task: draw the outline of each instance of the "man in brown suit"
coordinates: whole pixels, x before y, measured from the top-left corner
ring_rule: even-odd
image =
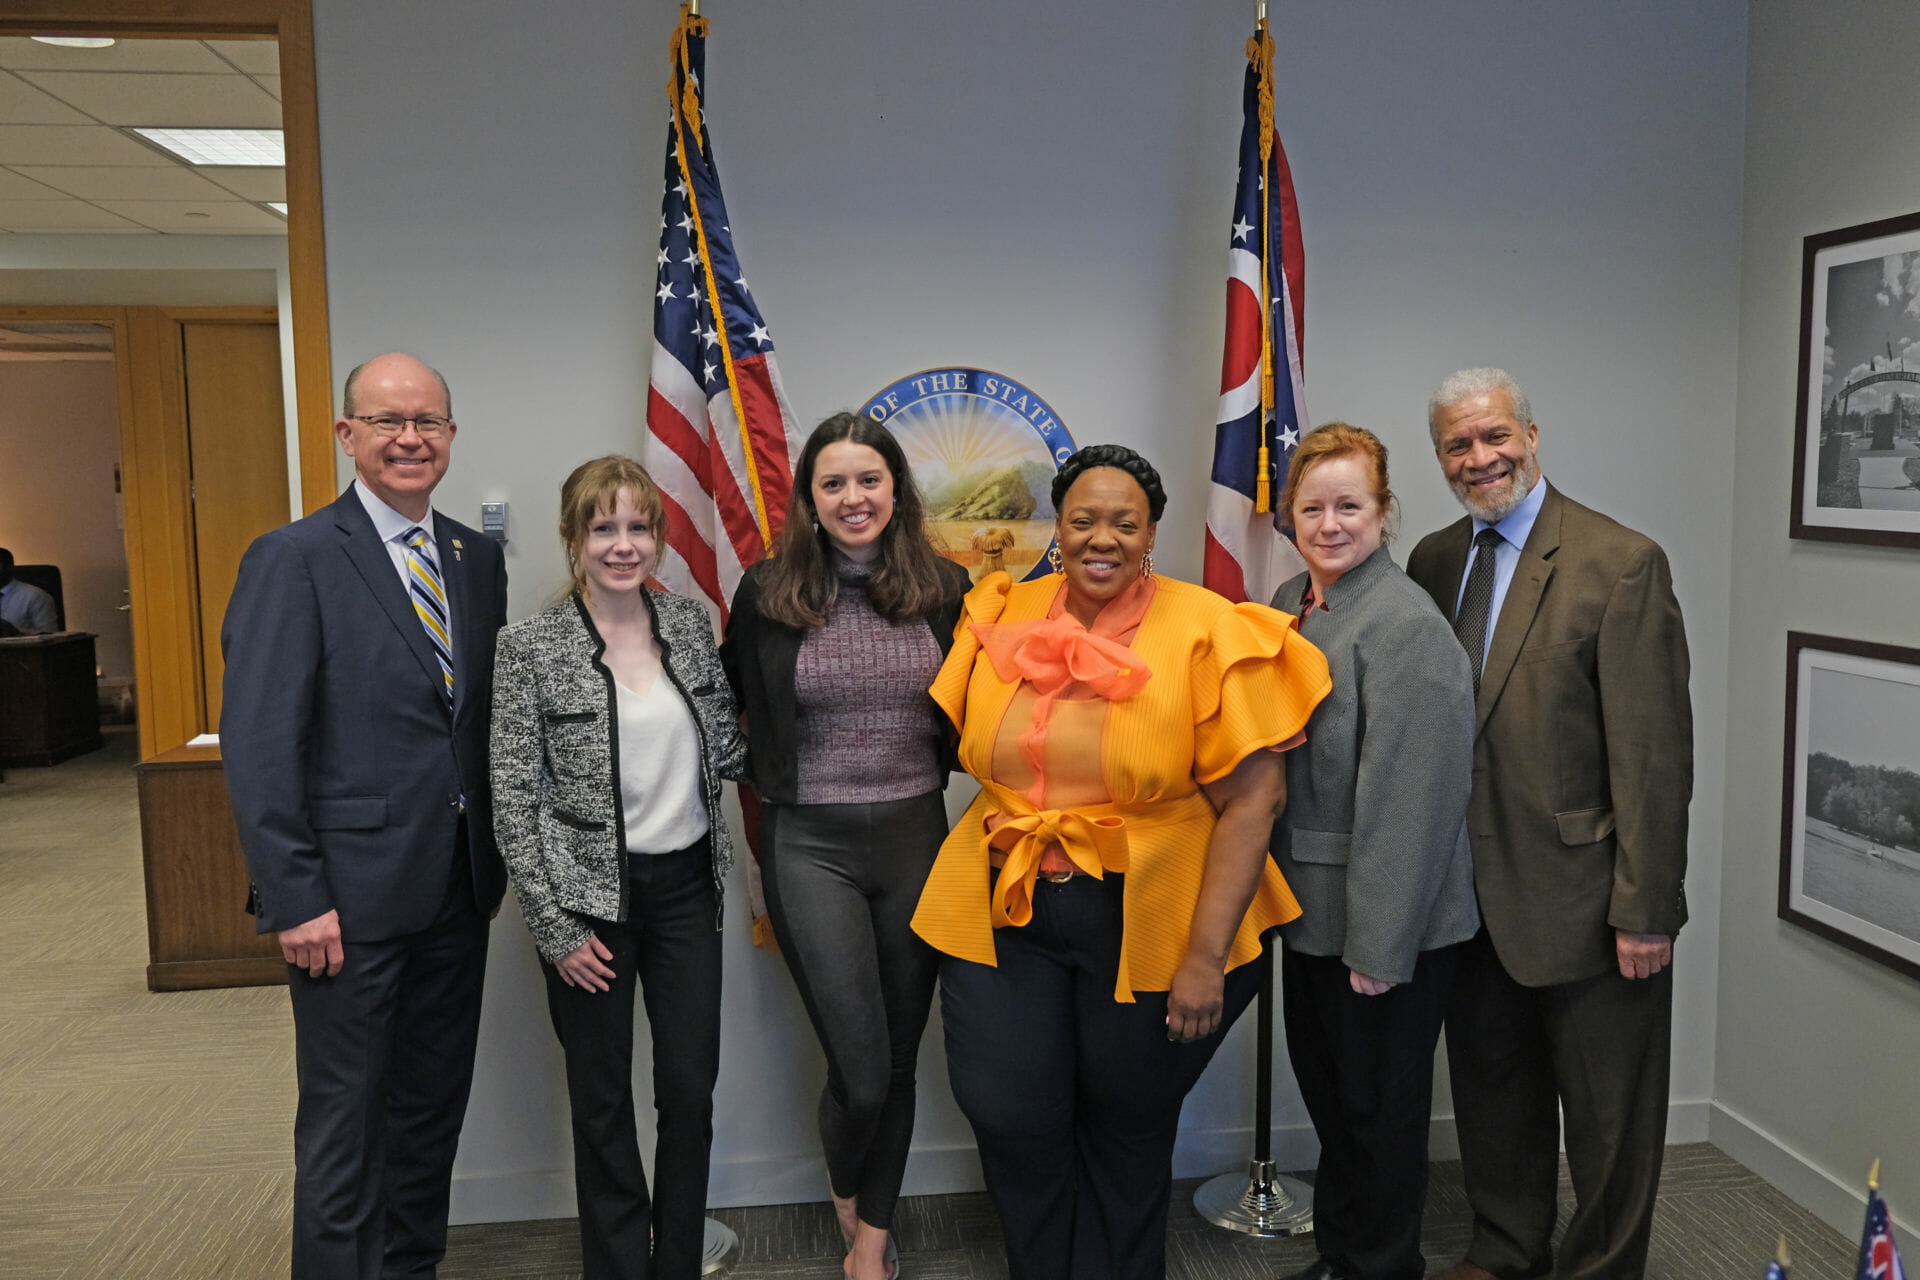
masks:
[[[1477,675],[1474,778],[1468,825],[1484,927],[1463,949],[1446,1020],[1448,1055],[1466,1188],[1476,1221],[1464,1261],[1440,1274],[1450,1280],[1533,1277],[1628,1278],[1643,1274],[1664,1143],[1668,1087],[1673,939],[1686,918],[1683,885],[1693,758],[1687,647],[1666,556],[1653,541],[1564,496],[1539,476],[1537,433],[1524,392],[1504,370],[1468,369],[1446,378],[1429,402],[1429,427],[1443,474],[1470,515],[1420,541],[1407,570],[1453,622]],[[1555,1258],[1552,1250],[1561,1113],[1576,1205]]]

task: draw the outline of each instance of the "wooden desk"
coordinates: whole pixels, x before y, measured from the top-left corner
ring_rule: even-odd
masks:
[[[99,729],[94,636],[83,631],[47,635],[0,638],[0,765],[50,765],[103,746]]]
[[[274,934],[256,934],[254,918],[246,912],[249,878],[225,786],[218,746],[182,746],[136,765],[143,848],[150,950],[147,985],[157,991],[278,984],[287,981],[287,969]]]

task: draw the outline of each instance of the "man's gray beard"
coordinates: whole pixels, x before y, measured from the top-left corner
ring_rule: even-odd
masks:
[[[1521,505],[1531,493],[1539,478],[1537,458],[1531,454],[1515,466],[1507,498],[1493,507],[1484,509],[1472,502],[1470,488],[1463,483],[1449,481],[1457,499],[1468,514],[1489,524],[1497,524]]]

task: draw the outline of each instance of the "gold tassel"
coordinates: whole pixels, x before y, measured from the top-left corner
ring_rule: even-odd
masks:
[[[1264,15],[1258,21],[1256,35],[1248,40],[1245,51],[1257,70],[1259,87],[1261,200],[1261,401],[1260,440],[1255,501],[1256,513],[1265,514],[1271,510],[1271,462],[1267,435],[1275,404],[1272,309],[1268,255],[1271,240],[1270,225],[1270,171],[1274,110],[1272,75],[1273,44]]]
[[[674,83],[687,61],[686,40],[691,35],[706,37],[708,30],[708,19],[690,11],[690,5],[683,3],[681,10],[681,21],[670,44],[670,72],[668,89],[671,102]],[[699,90],[689,77],[683,86],[678,105],[678,114],[688,127],[693,145],[704,152]]]

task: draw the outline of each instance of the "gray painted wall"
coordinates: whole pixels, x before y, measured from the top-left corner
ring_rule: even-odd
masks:
[[[1745,4],[1318,2],[1281,10],[1279,112],[1305,214],[1310,412],[1375,427],[1394,451],[1408,539],[1456,516],[1425,443],[1424,396],[1458,364],[1507,362],[1533,390],[1548,476],[1669,547],[1698,662],[1694,691],[1700,742],[1689,927],[1680,940],[1675,1136],[1702,1137],[1712,1090],[1728,628]],[[1221,337],[1224,258],[1250,4],[1054,3],[743,5],[715,0],[708,101],[737,243],[799,414],[810,421],[930,364],[978,364],[1008,373],[1047,398],[1079,440],[1130,442],[1161,463],[1172,501],[1158,541],[1163,572],[1197,576]],[[511,501],[511,613],[525,616],[562,583],[554,526],[558,481],[577,460],[640,444],[673,6],[580,0],[526,22],[524,5],[474,0],[453,21],[427,0],[317,0],[315,11],[333,344],[338,369],[394,345],[420,352],[450,377],[463,429],[441,504],[470,520],[483,499]],[[465,1220],[570,1213],[563,1093],[530,945],[510,906],[495,929],[479,1076],[458,1172],[455,1212]],[[820,1198],[825,1183],[810,1120],[821,1062],[779,961],[749,951],[739,891],[729,907],[725,1041],[713,1187],[716,1204]],[[1183,1174],[1242,1166],[1250,1147],[1250,1018],[1189,1101],[1177,1164]],[[922,1055],[922,1108],[908,1190],[950,1189],[978,1179],[966,1129],[948,1096],[936,1022]],[[1315,1148],[1283,1063],[1276,1106],[1282,1167],[1310,1165]]]
[[[1786,633],[1793,630],[1912,646],[1920,639],[1920,559],[1915,552],[1789,540],[1803,237],[1920,208],[1920,143],[1911,127],[1920,105],[1909,52],[1920,40],[1920,10],[1895,0],[1847,5],[1842,19],[1830,7],[1782,0],[1752,3],[1736,444],[1732,624],[1726,678],[1735,691],[1726,726],[1726,834],[1713,1139],[1847,1232],[1859,1230],[1863,1183],[1872,1160],[1885,1157],[1881,1184],[1897,1215],[1920,1206],[1920,1106],[1916,1106],[1914,1062],[1920,1059],[1920,1006],[1914,982],[1777,918]]]

